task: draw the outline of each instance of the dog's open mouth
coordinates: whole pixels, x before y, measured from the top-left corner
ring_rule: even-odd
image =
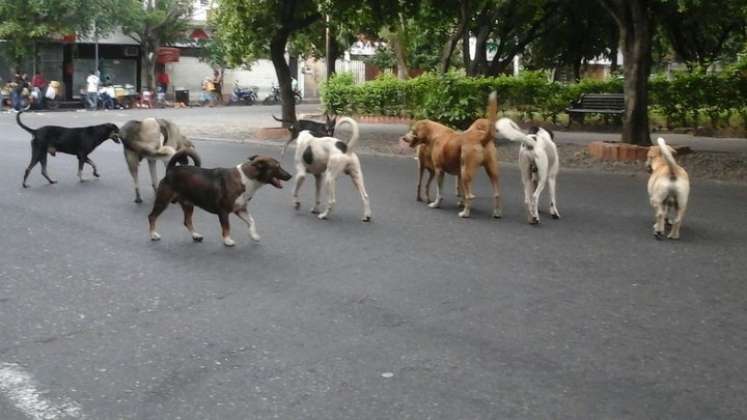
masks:
[[[282,189],[283,187],[282,182],[277,178],[273,177],[270,181],[270,184],[279,189]]]

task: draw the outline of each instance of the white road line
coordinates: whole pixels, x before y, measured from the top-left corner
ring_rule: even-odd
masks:
[[[17,364],[11,363],[0,363],[0,395],[5,397],[21,412],[31,419],[39,420],[77,419],[82,418],[80,406],[75,402],[67,398],[62,398],[55,402],[43,398],[42,393],[36,387],[33,378]]]

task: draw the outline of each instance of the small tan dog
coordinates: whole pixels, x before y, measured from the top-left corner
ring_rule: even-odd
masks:
[[[655,211],[654,236],[659,240],[664,238],[666,225],[671,223],[671,229],[667,239],[679,239],[681,223],[687,207],[690,187],[689,177],[686,171],[675,162],[673,155],[676,151],[671,147],[667,145],[664,139],[660,137],[657,141],[658,145],[650,147],[647,156],[646,168],[651,174],[648,183],[648,192],[651,204]]]
[[[495,134],[495,122],[497,118],[497,97],[494,92],[490,97],[488,105],[488,118],[475,121],[469,129],[463,132],[457,132],[436,122],[428,120],[418,120],[400,141],[407,144],[412,148],[422,145],[418,152],[420,164],[419,185],[422,178],[422,172],[432,167],[437,180],[435,200],[428,205],[432,208],[438,208],[442,202],[443,180],[446,173],[458,176],[458,189],[465,206],[458,216],[465,218],[470,217],[472,201],[475,197],[472,190],[472,183],[478,168],[483,166],[492,184],[494,202],[493,217],[500,218],[502,214],[500,195],[498,159],[494,142]],[[429,179],[425,188],[431,183]]]

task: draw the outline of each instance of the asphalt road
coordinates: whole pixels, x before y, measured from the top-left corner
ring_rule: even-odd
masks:
[[[0,419],[408,419],[743,419],[747,417],[747,312],[745,188],[695,181],[680,241],[654,241],[644,178],[562,170],[559,180],[559,222],[546,217],[538,228],[526,225],[516,167],[503,167],[504,219],[491,221],[487,181],[480,175],[473,219],[460,220],[451,194],[442,210],[432,210],[414,200],[415,163],[412,159],[363,156],[362,161],[375,219],[371,224],[360,223],[361,205],[348,179],[338,183],[338,208],[330,221],[318,221],[308,213],[313,185],[307,181],[302,212],[290,208],[290,189],[262,188],[250,204],[262,241],[253,244],[240,221],[233,219],[235,249],[222,246],[216,217],[197,210],[194,224],[205,237],[204,243],[193,243],[182,225],[179,206],[171,206],[159,220],[160,242],[149,242],[145,223],[153,195],[141,174],[145,203],[136,206],[120,146],[107,142],[92,154],[103,178],[80,184],[74,157],[50,158],[49,172],[60,183],[48,186],[36,168],[29,179],[31,189],[21,189],[22,172],[30,157],[28,135],[15,127],[9,114],[0,117],[0,232]],[[204,166],[230,166],[252,153],[279,155],[276,147],[197,141]],[[76,114],[59,114],[59,122]]]

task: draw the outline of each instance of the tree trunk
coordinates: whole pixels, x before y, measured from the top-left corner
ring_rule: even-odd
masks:
[[[600,0],[618,23],[623,57],[625,104],[622,139],[623,142],[644,146],[651,146],[648,112],[648,79],[651,67],[651,45],[652,39],[651,22],[649,18],[649,0]]]
[[[488,67],[487,60],[487,43],[490,32],[490,29],[486,27],[480,27],[476,36],[475,52],[475,56],[471,63],[470,67],[467,72],[469,76],[485,75]]]
[[[627,143],[645,146],[651,145],[648,112],[648,78],[650,74],[651,60],[651,40],[650,23],[645,9],[632,7],[641,13],[631,14],[632,21],[629,27],[623,28],[620,35],[623,40],[624,71],[625,113],[622,140]]]
[[[336,34],[334,28],[330,25],[328,20],[327,24],[328,24],[327,30],[325,51],[326,55],[327,79],[328,80],[336,73],[335,64],[337,58],[339,54],[339,50],[338,45],[336,39]]]
[[[393,35],[392,40],[392,48],[395,54],[396,59],[397,63],[397,75],[398,79],[402,80],[406,80],[409,76],[409,69],[407,64],[405,48],[403,44],[402,35],[399,31]]]
[[[278,30],[271,40],[270,47],[270,51],[271,59],[277,75],[282,103],[282,119],[288,121],[296,122],[295,105],[292,89],[291,75],[289,66],[285,59],[285,48],[289,34],[288,31]],[[283,126],[287,127],[290,123],[283,122]]]
[[[460,2],[460,16],[456,26],[442,50],[437,71],[442,74],[447,72],[450,66],[451,58],[459,40],[461,39],[466,29],[466,25],[468,16],[469,5],[469,1],[465,0],[465,1]]]
[[[156,55],[157,48],[153,45],[149,43],[145,43],[143,50],[144,74],[145,80],[144,89],[149,91],[154,92],[155,71]]]

